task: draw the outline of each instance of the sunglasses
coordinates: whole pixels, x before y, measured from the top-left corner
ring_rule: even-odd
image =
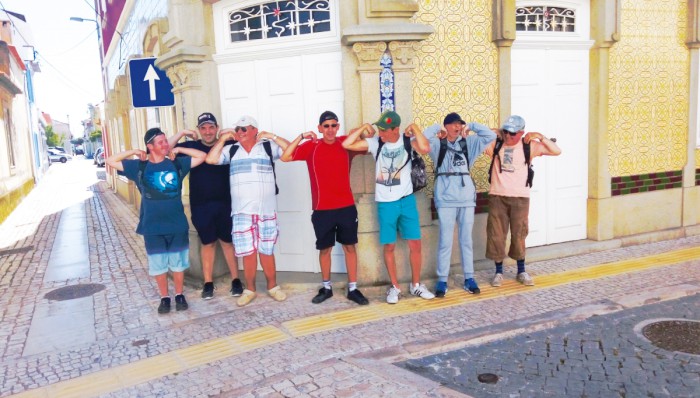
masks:
[[[237,133],[239,130],[243,132],[247,132],[247,128],[245,127],[236,127],[235,130]]]
[[[327,128],[334,128],[338,127],[338,124],[325,124],[323,125],[322,126],[322,127]]]
[[[506,133],[512,136],[518,135],[517,134],[517,132],[504,131],[506,132]]]

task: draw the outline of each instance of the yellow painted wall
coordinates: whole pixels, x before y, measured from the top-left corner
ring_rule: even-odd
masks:
[[[16,189],[7,193],[0,198],[0,224],[10,215],[23,199],[23,198],[27,196],[35,186],[33,178],[30,178],[23,183]]]
[[[687,18],[686,1],[676,0],[656,0],[652,1],[622,0],[621,39],[610,49],[609,98],[610,110],[608,124],[610,173],[613,177],[683,169],[686,162],[688,121],[689,65],[689,55],[685,40]]]
[[[498,52],[490,37],[492,16],[491,9],[491,0],[421,0],[419,10],[414,17],[414,21],[433,26],[436,32],[426,40],[421,42],[417,52],[418,66],[414,74],[413,113],[419,126],[424,127],[436,123],[441,123],[446,113],[457,112],[467,121],[474,121],[494,127],[498,125]],[[480,191],[485,191],[487,187],[487,175],[488,163],[484,157],[480,157],[473,171],[474,178]],[[426,194],[432,190],[425,190]]]

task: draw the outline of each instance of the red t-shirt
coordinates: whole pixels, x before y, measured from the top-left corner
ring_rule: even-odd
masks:
[[[350,186],[350,176],[349,178],[351,155],[342,147],[342,143],[348,136],[341,136],[332,144],[327,144],[320,139],[316,142],[308,141],[298,146],[293,155],[293,160],[306,160],[310,178],[312,197],[312,209],[317,210],[324,210],[337,209],[354,205],[354,198]]]

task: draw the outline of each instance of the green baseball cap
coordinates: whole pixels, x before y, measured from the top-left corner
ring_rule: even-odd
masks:
[[[380,117],[378,121],[374,123],[377,127],[384,130],[394,128],[400,126],[401,122],[401,118],[396,112],[392,111],[385,111]]]

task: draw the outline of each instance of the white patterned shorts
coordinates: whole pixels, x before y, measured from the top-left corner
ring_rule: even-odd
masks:
[[[270,215],[260,215],[234,214],[232,218],[233,223],[232,236],[235,249],[235,253],[237,257],[244,257],[258,252],[265,255],[272,255],[279,232],[276,214]]]

